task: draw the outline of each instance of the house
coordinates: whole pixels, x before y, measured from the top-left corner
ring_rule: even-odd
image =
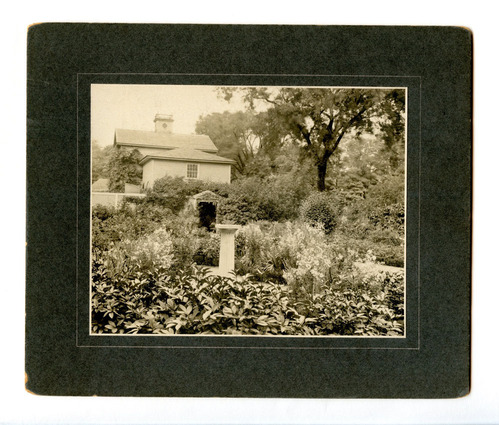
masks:
[[[152,188],[155,181],[167,175],[174,177],[183,177],[187,179],[197,179],[230,184],[232,160],[217,155],[218,150],[208,135],[175,134],[173,126],[174,122],[172,115],[156,114],[155,119],[155,131],[146,131],[115,129],[114,146],[132,149],[137,149],[143,156],[140,162],[143,170],[142,185],[145,189]]]

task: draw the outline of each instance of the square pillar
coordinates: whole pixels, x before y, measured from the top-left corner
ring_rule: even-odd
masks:
[[[221,224],[217,224],[216,227],[217,232],[219,232],[221,236],[220,244],[219,263],[219,275],[229,277],[234,270],[235,252],[235,232],[241,227],[237,225]]]

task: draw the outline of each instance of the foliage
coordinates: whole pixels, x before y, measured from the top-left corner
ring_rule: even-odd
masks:
[[[197,265],[214,266],[219,266],[220,239],[220,235],[218,233],[210,232],[204,232],[204,234],[201,233],[200,237],[198,241],[198,248],[193,257]]]
[[[338,231],[331,235],[331,243],[337,246],[347,246],[356,253],[357,257],[363,257],[367,255],[370,250],[375,257],[377,262],[386,265],[396,267],[404,267],[404,249],[403,240],[395,231],[379,229],[381,230],[366,231],[363,237],[358,236],[354,234],[343,233],[343,231]]]
[[[132,204],[127,202],[123,202],[118,209],[110,207],[104,207],[99,205],[92,207],[92,244],[94,249],[98,249],[102,251],[106,251],[118,242],[126,239],[135,240],[143,236],[151,233],[169,220],[173,220],[174,218],[170,210],[166,208],[149,203],[141,203],[136,201]]]
[[[261,168],[269,165],[276,152],[284,143],[285,135],[266,112],[257,112],[250,110],[231,113],[227,111],[220,113],[214,113],[201,117],[196,126],[196,133],[205,134],[211,138],[219,150],[218,154],[234,160],[233,175],[235,179],[250,175],[261,175]]]
[[[126,239],[119,242],[106,252],[101,254],[109,276],[124,277],[135,275],[146,275],[159,272],[164,273],[170,270],[174,259],[173,250],[173,243],[171,233],[162,228],[158,228],[152,233],[141,237],[135,240]]]
[[[324,230],[321,226],[299,226],[288,223],[284,233],[278,241],[279,248],[287,254],[286,266],[283,272],[283,277],[294,294],[300,296],[304,294],[315,294],[319,288],[323,286],[327,287],[331,285],[333,281],[333,272],[332,267],[336,260],[336,253],[328,242],[325,235]]]
[[[217,213],[223,222],[239,224],[245,224],[256,221],[283,221],[298,218],[298,206],[305,197],[310,189],[306,176],[289,173],[281,175],[272,175],[265,178],[250,177],[235,182],[230,186],[228,194],[219,204]]]
[[[405,183],[404,174],[400,172],[393,174],[386,174],[380,178],[379,182],[373,185],[369,186],[369,189],[366,194],[367,207],[378,206],[385,206],[395,204],[399,204],[403,205],[405,200]]]
[[[370,212],[368,217],[373,226],[378,227],[384,229],[392,229],[396,231],[400,234],[403,234],[404,226],[405,210],[403,205],[398,203],[382,207],[378,207],[374,209]]]
[[[399,137],[404,128],[404,92],[396,89],[356,89],[320,88],[293,88],[287,87],[276,89],[261,87],[244,88],[244,98],[252,110],[257,102],[268,103],[267,116],[271,116],[273,121],[278,122],[284,134],[299,142],[314,161],[317,168],[317,189],[323,192],[326,188],[326,175],[330,158],[336,153],[344,136],[355,136],[364,132],[371,133],[375,131],[381,132],[391,147],[404,141],[404,137]],[[221,89],[228,101],[237,89],[226,87]],[[392,134],[387,131],[393,131],[396,127],[396,132]]]
[[[378,261],[388,265],[399,267],[404,267],[405,204],[404,193],[404,174],[397,173],[392,175],[388,174],[384,176],[374,184],[369,184],[364,187],[364,197],[349,198],[345,192],[339,192],[340,201],[343,206],[341,217],[340,215],[334,235],[335,244],[348,245],[361,254],[365,254],[368,250],[372,250]]]
[[[159,275],[155,281],[145,278],[123,280],[119,281],[108,277],[102,263],[94,258],[92,293],[92,332],[97,333],[207,334],[249,335],[403,335],[403,282],[400,276],[385,276],[376,278],[376,284],[362,288],[338,290],[326,289],[308,300],[295,304],[282,286],[272,284],[207,275],[206,270],[193,268],[173,277]]]
[[[199,180],[186,180],[181,177],[165,176],[155,181],[152,191],[148,193],[147,198],[151,203],[160,202],[163,206],[167,207],[176,213],[182,210],[190,197],[198,193],[208,190],[220,195],[227,195],[231,187],[230,185],[222,183],[207,182]]]
[[[314,226],[321,226],[326,234],[330,234],[336,226],[336,222],[340,207],[337,199],[330,192],[316,192],[309,195],[304,201],[300,207],[300,216],[304,222]]]
[[[112,145],[105,146],[103,149],[96,140],[92,140],[91,144],[92,166],[92,184],[96,181],[101,178],[107,178],[108,176],[109,162],[112,155],[113,149]]]
[[[403,91],[393,91],[391,94],[386,96],[385,100],[381,106],[383,113],[384,119],[380,124],[381,133],[384,144],[383,152],[389,159],[391,171],[397,171],[404,163],[405,122],[404,118],[405,108],[405,96]]]
[[[120,147],[113,147],[108,165],[109,189],[110,192],[124,192],[125,184],[128,183],[136,185],[140,185],[142,181],[142,167],[138,164],[143,157],[137,149],[130,150]]]
[[[114,207],[98,204],[92,207],[92,217],[97,220],[104,221],[113,216],[115,212],[115,208]]]
[[[312,293],[317,287],[334,283],[352,268],[354,259],[353,253],[349,254],[342,246],[336,246],[331,243],[321,227],[312,227],[303,223],[295,222],[276,223],[272,222],[260,222],[242,227],[236,234],[236,272],[241,275],[251,273],[256,280],[269,281],[290,285],[293,292],[298,293]]]
[[[235,161],[233,168],[234,177],[236,178],[245,174],[246,165],[255,155],[258,150],[259,143],[259,139],[258,135],[254,133],[252,127],[255,122],[255,114],[251,112],[244,112],[240,111],[233,113],[226,111],[223,113],[213,113],[206,116],[202,116],[196,124],[196,133],[208,135],[215,144],[219,150],[218,154],[231,159]]]

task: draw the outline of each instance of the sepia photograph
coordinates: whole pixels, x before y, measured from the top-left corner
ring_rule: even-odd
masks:
[[[258,399],[273,406],[331,400],[342,406],[350,399],[419,399],[467,399],[471,386],[471,312],[472,34],[463,27],[384,26],[132,24],[44,23],[31,26],[28,32],[26,191],[26,282],[24,387],[31,395],[125,397],[196,399],[211,411],[214,398],[236,401],[235,422],[241,419],[240,403]],[[317,410],[311,405],[292,414],[310,424],[310,411],[333,411],[325,404]],[[191,420],[180,411],[177,422]],[[105,401],[113,413],[121,410]]]
[[[118,335],[122,334],[191,335],[405,337],[406,87],[314,87],[91,84],[91,312],[90,334]]]

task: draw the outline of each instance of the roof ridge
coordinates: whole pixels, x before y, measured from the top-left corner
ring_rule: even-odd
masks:
[[[121,129],[117,128],[115,131],[115,143],[119,145],[135,146],[140,149],[145,147],[154,148],[187,148],[191,147],[195,149],[218,151],[216,146],[208,135],[173,133],[167,133],[144,130],[139,130]]]
[[[203,134],[197,134],[193,133],[189,134],[185,133],[167,133],[148,130],[125,129],[123,129],[125,128],[116,128],[115,131],[135,132],[136,133],[148,133],[158,135],[163,137],[166,136],[174,136],[195,137],[211,138],[207,135]]]

